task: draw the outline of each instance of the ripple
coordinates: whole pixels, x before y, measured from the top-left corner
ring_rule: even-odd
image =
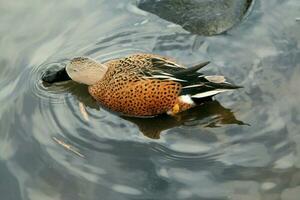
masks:
[[[51,86],[41,80],[42,75],[48,70],[57,70],[62,68],[65,67],[66,63],[64,62],[59,63],[55,63],[43,64],[32,69],[31,73],[32,77],[31,76],[32,82],[31,80],[30,88],[32,88],[32,94],[41,99],[41,101],[45,101],[48,100],[53,103],[60,103],[64,102],[67,97],[69,96],[68,91],[71,90],[79,84],[70,81],[68,82],[64,82],[58,83],[51,85]]]

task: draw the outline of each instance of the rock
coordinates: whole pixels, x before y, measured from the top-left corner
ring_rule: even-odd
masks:
[[[236,24],[242,20],[245,14],[249,8],[251,4],[252,0],[139,0],[137,6],[141,9],[148,12],[155,14],[161,18],[179,25],[186,30],[192,33],[202,35],[210,35],[219,34],[229,29]]]

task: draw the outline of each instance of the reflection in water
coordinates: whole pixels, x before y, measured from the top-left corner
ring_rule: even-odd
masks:
[[[153,139],[160,139],[160,133],[165,130],[179,126],[183,125],[190,126],[194,126],[209,127],[211,128],[219,126],[223,124],[234,124],[243,125],[244,123],[236,119],[234,115],[230,110],[223,107],[218,101],[214,100],[215,101],[207,101],[196,107],[187,111],[180,113],[173,117],[164,115],[153,118],[148,118],[144,119],[142,118],[138,118],[122,117],[125,119],[134,123],[138,126],[140,131],[146,136]]]

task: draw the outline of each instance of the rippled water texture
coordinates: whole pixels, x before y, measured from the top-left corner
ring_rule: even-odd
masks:
[[[147,199],[243,199],[298,200],[300,195],[300,106],[300,58],[299,43],[300,39],[299,0],[256,0],[249,15],[241,23],[222,35],[207,37],[190,34],[178,26],[138,9],[133,1],[126,0],[62,1],[0,1],[0,8],[0,140],[0,200],[50,200]],[[191,65],[208,59],[212,63],[205,69],[207,73],[219,73],[229,77],[232,82],[245,87],[235,92],[219,95],[215,101],[208,103],[175,118],[135,119],[119,117],[101,108],[89,97],[85,86],[70,82],[51,86],[43,85],[40,80],[41,75],[46,69],[62,67],[71,57],[84,55],[103,61],[130,54],[136,52],[151,52],[176,58],[181,63]]]

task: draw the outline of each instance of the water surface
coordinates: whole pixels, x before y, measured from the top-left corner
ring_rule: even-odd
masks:
[[[0,198],[7,200],[67,200],[82,199],[86,200],[107,199],[244,199],[296,200],[300,195],[300,109],[299,105],[300,99],[300,52],[299,48],[300,34],[300,6],[298,0],[256,0],[251,12],[241,23],[222,35],[207,37],[194,35],[171,23],[138,9],[133,0],[92,1],[38,1],[28,0],[24,1],[0,1],[0,104]],[[182,115],[175,119],[166,118],[147,120],[130,119],[117,116],[99,107],[88,95],[85,86],[70,82],[49,87],[41,83],[40,78],[45,69],[62,67],[70,58],[83,55],[104,61],[136,52],[150,52],[172,57],[189,66],[208,59],[212,63],[205,69],[206,73],[223,74],[236,84],[244,86],[241,90],[220,95],[213,101]]]

